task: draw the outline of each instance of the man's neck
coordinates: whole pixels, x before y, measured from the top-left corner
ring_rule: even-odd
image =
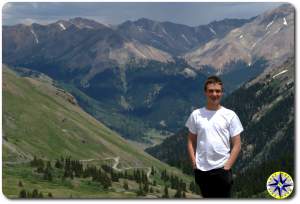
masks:
[[[218,110],[222,107],[221,106],[220,104],[217,105],[207,104],[206,107],[207,110]]]

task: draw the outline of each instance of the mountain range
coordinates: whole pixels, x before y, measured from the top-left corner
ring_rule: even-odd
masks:
[[[154,131],[162,138],[179,130],[191,109],[204,104],[203,93],[201,86],[208,74],[219,74],[225,85],[225,96],[245,82],[255,77],[275,64],[279,65],[289,57],[293,56],[294,30],[294,11],[292,5],[284,4],[278,8],[249,19],[228,19],[194,27],[168,22],[159,22],[143,18],[136,21],[128,21],[116,26],[108,26],[89,19],[77,18],[66,20],[62,20],[46,25],[33,24],[25,25],[3,26],[3,62],[14,67],[26,67],[47,74],[59,83],[62,89],[68,89],[76,98],[80,106],[99,120],[128,139],[149,143],[157,143],[148,136]]]
[[[81,69],[88,69],[89,78],[102,71],[107,67],[123,65],[131,61],[155,60],[161,62],[173,62],[173,57],[188,51],[199,45],[199,46],[217,37],[222,37],[228,33],[232,29],[242,25],[251,20],[240,20],[230,19],[217,22],[213,22],[209,25],[194,27],[167,22],[158,22],[143,18],[133,22],[127,21],[115,27],[109,27],[91,20],[80,18],[75,18],[68,21],[62,20],[46,25],[33,24],[28,26],[23,25],[9,26],[4,26],[4,48],[5,46],[4,58],[6,63],[19,64],[24,63],[31,67],[34,58],[43,57],[44,60],[53,61],[59,64],[62,60],[66,70]],[[218,35],[214,35],[215,31],[211,29],[213,28],[218,31]],[[12,59],[12,55],[17,55],[17,58]],[[26,59],[27,56],[31,56],[31,59]]]
[[[288,57],[292,57],[294,53],[294,8],[289,5],[283,5],[283,6],[258,16],[250,22],[238,28],[231,30],[231,32],[222,39],[215,39],[193,51],[186,54],[185,57],[191,66],[199,69],[203,66],[211,66],[221,72],[230,70],[230,63],[237,61],[245,61],[249,66],[255,62],[258,58],[263,58],[270,62],[270,66],[282,63]]]

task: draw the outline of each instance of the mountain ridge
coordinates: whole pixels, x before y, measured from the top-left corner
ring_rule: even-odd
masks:
[[[205,66],[211,66],[218,71],[224,72],[226,65],[239,60],[245,61],[249,66],[255,62],[258,58],[263,58],[271,62],[269,66],[272,66],[283,62],[289,57],[293,57],[294,53],[294,7],[289,4],[285,4],[273,10],[265,12],[254,19],[251,22],[247,23],[240,27],[232,30],[222,39],[215,39],[209,42],[184,56],[190,65],[197,69],[201,69]]]

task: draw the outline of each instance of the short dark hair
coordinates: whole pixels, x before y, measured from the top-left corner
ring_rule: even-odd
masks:
[[[207,89],[207,85],[210,84],[211,84],[214,83],[212,84],[216,83],[222,86],[222,92],[223,90],[223,84],[220,78],[216,76],[209,76],[205,82],[204,87],[204,91],[208,90]]]

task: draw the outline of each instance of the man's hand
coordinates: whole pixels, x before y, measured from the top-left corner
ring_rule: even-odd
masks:
[[[241,149],[241,140],[240,135],[237,135],[231,138],[232,146],[232,147],[229,159],[228,160],[225,164],[224,166],[224,170],[230,170],[233,165],[235,162]]]
[[[193,170],[197,169],[196,162],[194,159],[192,162],[192,166]]]
[[[231,168],[231,166],[227,164],[224,165],[224,170],[229,171]]]

